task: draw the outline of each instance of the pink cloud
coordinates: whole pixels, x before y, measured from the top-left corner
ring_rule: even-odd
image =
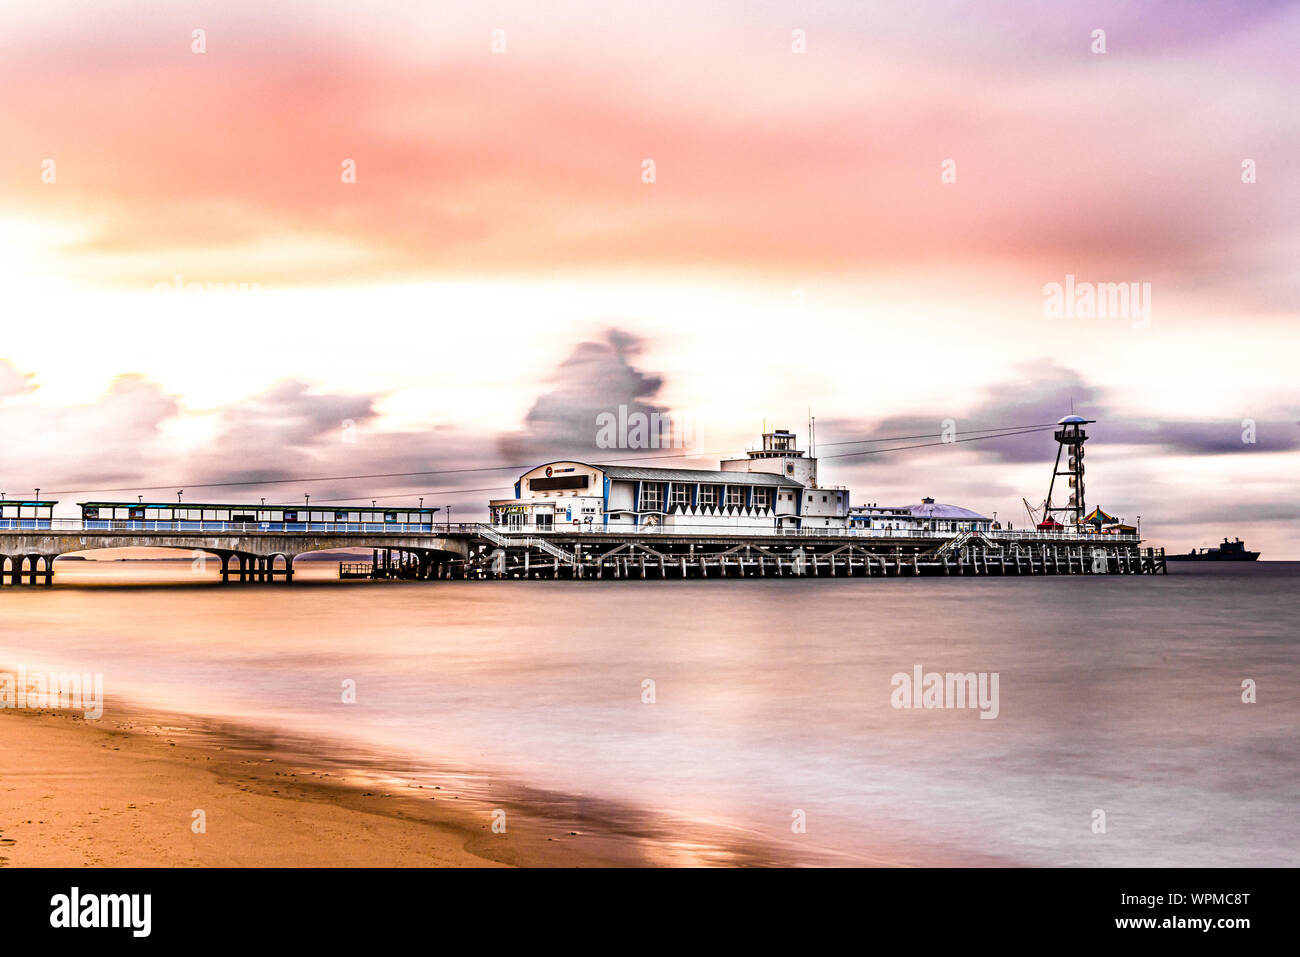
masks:
[[[1030,6],[1014,24],[986,18],[947,34],[946,56],[929,55],[901,27],[875,35],[864,50],[851,38],[829,34],[804,55],[790,54],[779,18],[695,41],[711,55],[696,59],[667,18],[654,39],[615,32],[610,46],[517,30],[511,54],[487,53],[486,23],[456,28],[435,57],[412,56],[392,21],[358,38],[334,15],[302,23],[234,15],[210,25],[210,53],[194,56],[185,41],[192,17],[129,21],[118,34],[63,37],[36,52],[14,39],[0,79],[30,92],[13,101],[2,131],[9,142],[0,204],[28,215],[62,215],[95,224],[93,238],[66,253],[67,270],[147,286],[172,273],[177,257],[226,257],[243,280],[271,284],[596,267],[788,269],[855,273],[899,267],[967,268],[994,261],[1052,279],[1067,271],[1213,291],[1253,305],[1291,301],[1297,188],[1285,172],[1300,133],[1282,98],[1270,100],[1275,62],[1251,63],[1251,42],[1268,44],[1259,14],[1208,13],[1219,29],[1181,27],[1112,7],[1107,13],[1125,37],[1143,36],[1143,59],[1093,57],[1058,47],[1055,34],[1040,38],[1031,58],[988,44],[997,31],[1044,33],[1047,16]],[[341,273],[334,262],[287,267],[247,247],[307,248],[318,241],[355,249],[355,266]],[[1180,55],[1189,44],[1234,61],[1236,83],[1200,71]],[[58,186],[38,182],[39,162],[48,155],[59,161]],[[1258,163],[1259,183],[1243,186],[1239,166],[1246,156]],[[359,164],[356,185],[339,182],[345,157]],[[657,184],[639,182],[644,158],[657,162]],[[957,183],[940,183],[940,163],[955,160]]]

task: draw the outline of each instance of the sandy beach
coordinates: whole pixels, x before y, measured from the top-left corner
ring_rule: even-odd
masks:
[[[219,722],[130,710],[114,703],[97,722],[70,711],[0,710],[0,866],[248,866],[267,867],[310,866],[591,866],[641,863],[640,856],[626,841],[613,841],[579,831],[569,822],[532,812],[505,798],[491,806],[461,797],[452,787],[413,785],[364,767],[300,753]],[[493,833],[492,813],[499,808],[505,812],[505,833]],[[194,833],[195,810],[202,810],[205,833]]]

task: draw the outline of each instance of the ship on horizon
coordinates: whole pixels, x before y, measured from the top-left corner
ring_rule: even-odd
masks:
[[[1256,561],[1260,556],[1260,552],[1246,550],[1245,546],[1240,537],[1231,542],[1225,537],[1219,547],[1195,549],[1185,554],[1170,554],[1166,556],[1166,561]]]

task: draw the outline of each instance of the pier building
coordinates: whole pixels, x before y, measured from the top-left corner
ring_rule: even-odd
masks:
[[[857,506],[850,509],[849,522],[851,528],[862,530],[910,530],[940,534],[949,534],[968,531],[987,532],[992,530],[993,523],[991,519],[964,507],[939,503],[927,496],[919,504],[904,506]]]
[[[0,499],[0,530],[41,529],[48,529],[53,518],[53,511],[58,501],[30,500],[16,500]]]
[[[793,433],[779,430],[764,434],[762,448],[748,452],[746,458],[723,460],[717,470],[596,464],[573,461],[553,461],[526,471],[515,484],[515,498],[490,501],[491,523],[515,531],[589,530],[595,525],[602,531],[654,528],[678,532],[772,533],[788,529],[847,528],[849,511],[849,491],[844,487],[822,488],[817,482],[817,460],[797,449]]]

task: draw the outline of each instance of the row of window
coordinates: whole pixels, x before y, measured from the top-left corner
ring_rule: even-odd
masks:
[[[430,524],[433,520],[431,513],[373,510],[315,510],[225,509],[118,507],[84,507],[83,518],[94,520],[200,521],[265,522],[362,523]]]
[[[981,528],[987,528],[990,523],[981,523],[946,521],[928,521],[919,523],[903,519],[862,519],[855,517],[851,517],[852,526],[870,529],[909,529],[925,531],[960,531],[969,530],[974,527]]]
[[[53,506],[40,506],[12,504],[6,503],[0,507],[0,518],[51,518]]]
[[[766,509],[772,504],[771,488],[752,488],[752,497],[747,504],[746,497],[747,486],[700,484],[697,504],[701,507],[716,507],[720,505],[741,508],[748,506],[757,509]],[[642,482],[638,511],[665,511],[665,482]],[[691,506],[691,485],[683,483],[670,483],[668,508]]]
[[[814,499],[815,492],[808,492],[805,496],[806,501],[811,503]],[[843,500],[843,493],[839,492],[836,492],[836,501],[839,502]],[[824,493],[821,496],[821,500],[824,504],[828,502],[828,494]]]

